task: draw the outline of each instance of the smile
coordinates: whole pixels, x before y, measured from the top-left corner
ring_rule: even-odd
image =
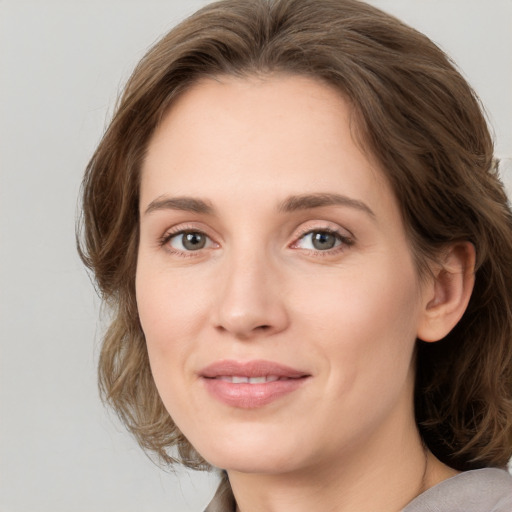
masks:
[[[272,362],[259,360],[246,362],[230,361],[223,360],[209,365],[200,372],[200,376],[205,387],[212,397],[228,406],[245,409],[252,409],[265,406],[299,389],[311,375],[300,370]]]
[[[217,377],[218,379],[235,384],[249,383],[250,384],[260,384],[268,382],[274,382],[280,379],[280,377],[276,376],[249,377],[241,376],[220,376],[222,377]]]

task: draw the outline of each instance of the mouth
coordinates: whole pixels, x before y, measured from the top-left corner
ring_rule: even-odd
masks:
[[[211,396],[221,402],[229,406],[244,409],[252,409],[262,407],[283,397],[301,388],[311,375],[306,372],[273,362],[260,360],[245,362],[223,360],[212,364],[203,369],[199,375]]]
[[[218,379],[235,384],[240,384],[244,383],[253,384],[260,384],[268,382],[274,382],[278,380],[282,380],[282,377],[274,376],[249,377],[244,376],[219,376]]]

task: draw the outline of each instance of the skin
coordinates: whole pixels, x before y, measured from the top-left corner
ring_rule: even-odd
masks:
[[[424,449],[416,428],[413,411],[414,347],[417,336],[431,342],[445,335],[462,314],[470,294],[471,280],[438,278],[420,284],[396,200],[379,166],[355,144],[350,131],[350,108],[337,91],[310,78],[282,76],[208,79],[197,84],[176,101],[151,139],[142,172],[140,210],[140,242],[136,280],[137,300],[155,382],[165,405],[176,424],[207,461],[227,470],[240,511],[397,511],[425,489],[455,474]],[[243,362],[262,358],[306,371],[310,376],[299,389],[262,407],[246,409],[221,403],[209,394],[199,374],[203,367],[225,358]],[[352,202],[284,211],[283,204],[291,195],[340,194]],[[446,252],[446,264],[463,276],[470,275],[471,249],[463,245]],[[314,247],[310,232],[334,231],[335,247],[324,251]],[[180,229],[204,234],[205,246],[198,250],[187,250]],[[209,206],[208,211],[189,211],[190,204],[167,201],[179,197],[199,199]]]

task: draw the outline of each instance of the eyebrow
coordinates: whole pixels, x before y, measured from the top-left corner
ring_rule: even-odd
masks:
[[[280,203],[277,210],[284,213],[318,208],[328,206],[347,206],[364,212],[374,219],[376,214],[363,202],[343,195],[330,193],[315,193],[311,194],[295,195],[290,196]],[[214,209],[211,203],[201,199],[187,196],[179,197],[171,197],[161,196],[152,201],[148,206],[144,213],[146,215],[159,210],[178,210],[210,215],[214,213]]]
[[[214,210],[211,204],[201,199],[190,197],[158,197],[150,203],[145,211],[145,215],[149,214],[155,211],[164,210],[178,210],[204,214],[212,214]]]
[[[373,218],[375,218],[375,214],[368,205],[361,201],[343,195],[330,193],[313,193],[315,194],[294,195],[287,198],[279,205],[279,210],[283,212],[290,212],[318,208],[328,206],[347,206],[364,212]]]

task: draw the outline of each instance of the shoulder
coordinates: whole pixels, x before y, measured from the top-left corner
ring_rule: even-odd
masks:
[[[404,508],[402,512],[512,512],[512,477],[507,471],[494,468],[486,468],[478,470],[468,471],[446,480],[426,491],[416,498]]]

